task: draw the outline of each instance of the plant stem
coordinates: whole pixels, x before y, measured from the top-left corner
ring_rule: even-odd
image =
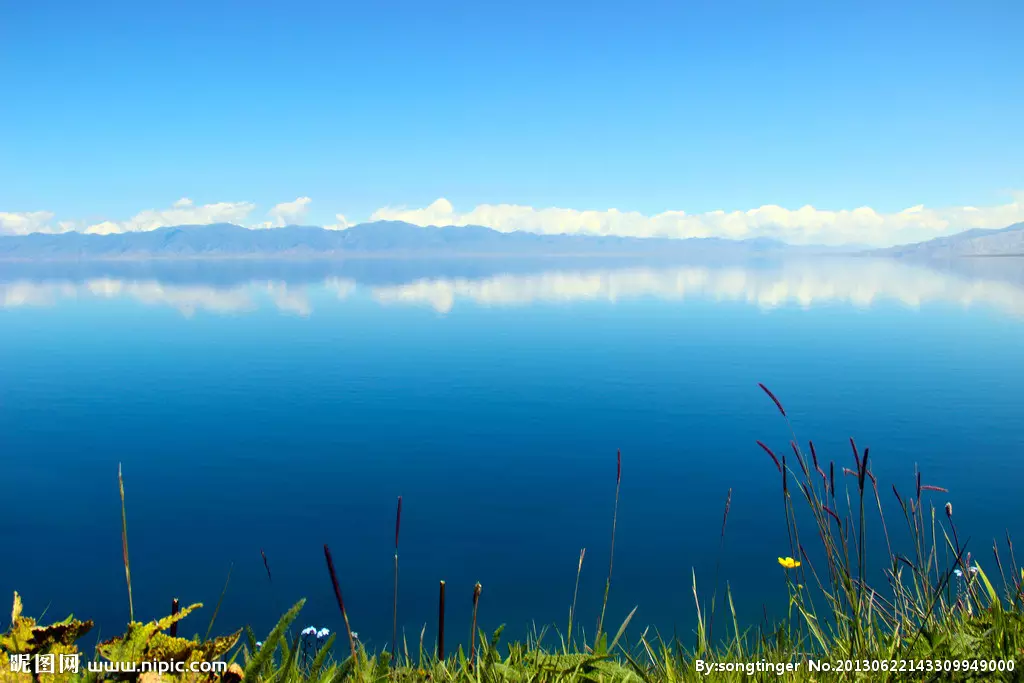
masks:
[[[437,658],[439,662],[444,662],[444,633],[445,611],[445,592],[446,584],[444,580],[440,580],[438,624],[438,633]]]
[[[122,539],[123,561],[125,567],[126,579],[129,600],[130,622],[134,622],[134,614],[130,568],[128,546],[127,527],[125,497],[121,463],[118,464],[118,478],[121,506],[122,528]]]
[[[392,651],[395,656],[393,659],[397,664],[397,615],[398,595],[399,573],[399,559],[398,554],[400,526],[402,507],[402,496],[398,496],[396,516],[395,537],[394,572],[393,616],[393,628]]]
[[[337,603],[342,614],[350,644],[350,650],[353,660],[357,653],[353,634],[344,605],[331,554],[328,545],[324,544],[324,553]]]
[[[613,568],[615,536],[617,523],[617,512],[618,508],[621,479],[621,451],[617,451],[617,474],[615,500],[613,512],[613,520],[610,551],[609,572],[607,576],[601,612],[599,619],[595,636],[595,647],[600,641],[603,628],[603,623],[609,594]]]
[[[573,640],[573,625],[576,608],[579,584],[582,566],[585,554],[585,548],[582,548],[580,554],[578,568],[572,604],[570,611],[567,637],[568,637],[568,645],[571,650]]]
[[[472,628],[471,637],[470,668],[472,669],[474,665],[476,654],[476,649],[475,645],[477,628],[477,619],[479,600],[482,589],[481,583],[477,582],[474,587],[473,600]]]

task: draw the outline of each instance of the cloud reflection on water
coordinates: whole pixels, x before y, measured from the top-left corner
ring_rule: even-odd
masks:
[[[837,258],[761,264],[697,265],[650,267],[563,268],[533,272],[500,272],[462,276],[416,276],[406,279],[392,273],[386,279],[337,275],[300,280],[254,278],[235,282],[172,281],[134,277],[96,277],[81,279],[8,279],[0,271],[0,306],[7,308],[53,305],[64,300],[129,299],[145,305],[169,306],[189,316],[198,311],[223,314],[255,311],[269,304],[281,312],[302,316],[312,314],[319,294],[328,294],[330,302],[364,294],[381,305],[425,305],[443,314],[464,303],[486,306],[520,306],[532,304],[583,301],[618,301],[646,297],[672,301],[691,299],[746,302],[767,309],[790,305],[848,304],[862,309],[887,300],[914,308],[931,303],[992,307],[1011,315],[1024,315],[1024,260],[991,260],[940,267],[887,260]]]

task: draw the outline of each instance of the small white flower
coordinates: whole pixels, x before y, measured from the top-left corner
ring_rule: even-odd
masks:
[[[980,572],[980,567],[977,565],[975,565],[971,567],[970,566],[969,570],[971,574],[976,574],[979,570]]]
[[[330,634],[330,630],[327,628],[323,628],[316,632],[316,637],[319,639],[323,639],[327,638]]]
[[[955,569],[954,572],[955,575],[959,578],[960,578],[963,576],[963,572],[959,569]]]
[[[263,643],[262,641],[257,641],[255,644],[256,648],[258,649],[262,647]]]
[[[316,627],[310,625],[301,631],[301,635],[305,636],[308,635],[316,635],[317,631]]]
[[[352,634],[352,636],[354,640],[358,640],[359,636],[359,635],[357,632],[353,631]]]

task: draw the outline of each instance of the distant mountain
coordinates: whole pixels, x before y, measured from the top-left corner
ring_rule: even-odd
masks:
[[[150,231],[102,235],[67,233],[0,237],[0,261],[64,261],[219,258],[302,258],[388,256],[612,256],[679,257],[752,256],[798,250],[804,252],[828,248],[790,247],[779,241],[765,238],[737,241],[718,238],[672,239],[577,235],[545,235],[523,232],[505,233],[481,226],[420,227],[400,222],[383,221],[363,224],[339,231],[307,226],[253,230],[230,224],[165,227]]]
[[[1024,256],[1024,222],[1000,229],[972,229],[946,237],[874,251],[872,255],[906,258],[945,259],[975,256]]]
[[[362,224],[341,231],[309,226],[293,226],[255,230],[228,223],[165,227],[150,231],[102,235],[76,233],[0,236],[0,262],[137,261],[161,259],[279,259],[283,258],[322,259],[385,257],[461,258],[467,256],[494,256],[522,258],[632,257],[639,259],[735,259],[767,256],[857,253],[864,255],[902,258],[947,259],[965,256],[1024,256],[1024,222],[994,230],[975,229],[928,241],[872,251],[861,247],[792,246],[778,240],[762,237],[745,240],[733,240],[713,237],[680,239],[579,235],[547,235],[525,232],[501,232],[482,226],[421,227],[402,222],[382,221]]]

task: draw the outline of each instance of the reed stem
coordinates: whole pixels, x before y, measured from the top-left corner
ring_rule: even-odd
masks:
[[[720,542],[716,562],[714,580],[714,585],[709,618],[708,639],[713,642],[712,636],[715,610],[720,567],[722,554],[724,549],[724,543],[727,521],[731,505],[732,488],[729,488],[727,494],[724,510],[722,524],[720,534]]]
[[[445,615],[445,594],[446,584],[444,580],[440,580],[439,597],[438,628],[437,655],[437,660],[442,663],[445,657],[444,652],[444,637]]]
[[[325,557],[337,603],[342,614],[350,646],[351,657],[354,659],[357,653],[355,640],[345,608],[331,553],[327,544],[324,544],[324,551]]]
[[[585,554],[585,547],[580,552],[573,599],[569,615],[569,620],[567,636],[569,641],[568,645],[571,649],[573,641],[573,628],[577,602],[579,584],[582,566]]]
[[[476,648],[477,620],[479,600],[482,590],[481,582],[477,582],[474,587],[473,600],[472,626],[471,639],[470,664],[471,669],[474,667],[476,655]]]
[[[122,539],[123,561],[125,569],[128,594],[129,600],[130,622],[134,622],[134,612],[129,558],[127,528],[125,497],[121,463],[118,464],[118,480],[121,505],[122,529]]]
[[[392,651],[395,655],[392,660],[397,663],[397,617],[399,574],[399,557],[398,553],[400,526],[402,507],[402,496],[398,496],[396,516],[395,537],[394,570],[393,614],[393,628]]]
[[[215,621],[217,617],[229,584],[233,568],[233,564],[229,566],[226,580],[210,621],[206,637],[207,641],[210,637]]]
[[[617,450],[617,471],[615,501],[613,512],[613,520],[610,551],[609,571],[606,583],[601,612],[599,619],[595,636],[595,649],[602,636],[603,624],[610,588],[614,559],[614,553],[615,537],[617,522],[617,512],[618,508],[621,479],[621,450]]]

